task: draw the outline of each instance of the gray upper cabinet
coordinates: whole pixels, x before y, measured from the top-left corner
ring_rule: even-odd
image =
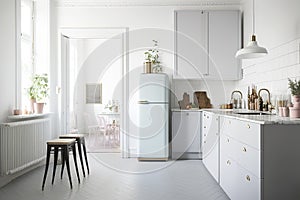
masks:
[[[241,68],[240,61],[235,58],[235,53],[241,46],[241,18],[239,10],[223,11],[209,11],[185,10],[183,11],[175,11],[175,63],[174,78],[191,79],[200,79],[225,80],[236,80],[241,79]]]
[[[209,11],[209,57],[209,75],[212,79],[227,80],[236,80],[241,79],[241,69],[240,60],[235,58],[235,54],[241,47],[241,42],[240,11]]]
[[[208,75],[208,58],[207,54],[208,44],[208,33],[207,29],[208,25],[208,12],[205,12],[197,10],[190,10],[188,11],[175,11],[175,62],[175,66],[174,77],[178,78],[189,79],[197,79],[204,75]]]

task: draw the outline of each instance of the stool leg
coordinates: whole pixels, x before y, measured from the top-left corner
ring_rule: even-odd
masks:
[[[89,168],[89,166],[87,156],[86,149],[85,140],[83,137],[82,141],[83,149],[86,163],[88,174],[90,173]]]
[[[44,175],[43,180],[42,186],[42,190],[44,190],[44,187],[46,179],[49,166],[50,155],[51,147],[52,146],[47,145],[47,149],[46,162]]]
[[[61,159],[62,163],[61,172],[61,180],[63,176],[63,172],[65,164],[65,159],[63,151],[61,149]]]
[[[77,162],[76,155],[76,151],[75,142],[72,146],[73,155],[75,166],[76,171],[78,180],[79,184],[80,183],[80,179],[78,167]]]
[[[52,185],[53,185],[55,177],[56,167],[57,167],[58,153],[58,147],[54,147],[54,164],[53,168],[52,181]]]
[[[77,142],[78,151],[79,155],[82,168],[83,174],[84,178],[85,176],[85,172],[83,162],[82,154],[81,143],[82,143],[80,137]]]
[[[66,162],[67,171],[70,184],[71,190],[72,188],[72,183],[70,170],[69,159],[69,153],[68,146],[64,146],[63,149],[65,162]]]

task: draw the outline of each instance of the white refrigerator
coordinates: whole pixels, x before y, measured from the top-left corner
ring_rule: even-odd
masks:
[[[138,137],[138,160],[168,160],[169,154],[169,79],[167,75],[162,73],[156,74],[140,74],[139,87],[138,116],[138,128],[139,132]]]

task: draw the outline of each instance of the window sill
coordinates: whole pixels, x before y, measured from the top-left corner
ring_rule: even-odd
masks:
[[[21,121],[33,119],[45,118],[49,116],[52,113],[43,113],[41,114],[30,114],[18,115],[14,115],[8,116],[7,120],[8,119],[10,121]]]

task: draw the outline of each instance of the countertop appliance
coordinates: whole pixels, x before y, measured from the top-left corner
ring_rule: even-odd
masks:
[[[138,160],[168,160],[169,154],[169,144],[168,146],[169,138],[169,79],[167,75],[162,73],[156,74],[145,73],[140,75],[139,86],[138,117],[139,134],[138,147]]]

